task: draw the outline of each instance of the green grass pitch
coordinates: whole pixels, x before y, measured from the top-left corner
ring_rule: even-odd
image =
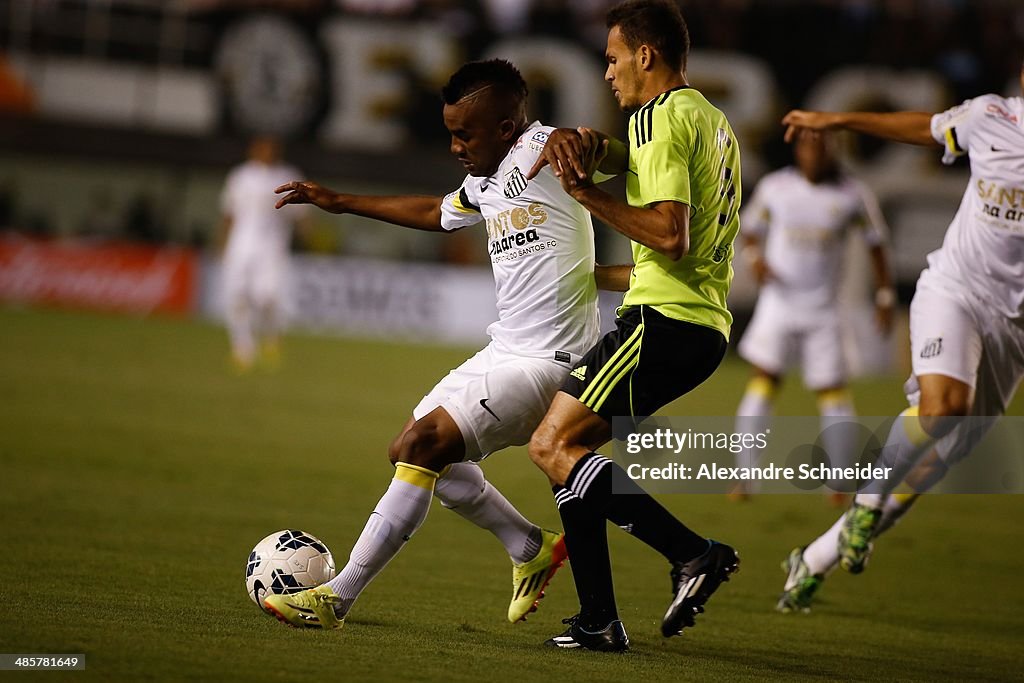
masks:
[[[772,611],[783,578],[778,565],[789,549],[823,530],[836,514],[819,496],[763,496],[743,505],[718,496],[666,496],[661,499],[697,530],[736,545],[743,559],[741,572],[713,598],[697,626],[679,638],[661,639],[658,620],[670,597],[666,562],[642,544],[610,527],[618,600],[633,646],[626,655],[552,651],[539,646],[575,608],[569,570],[557,576],[539,612],[515,627],[505,622],[509,585],[508,560],[497,541],[436,504],[418,535],[364,594],[341,632],[322,633],[287,629],[255,608],[243,591],[246,553],[266,533],[285,527],[306,529],[326,540],[340,565],[391,475],[384,448],[422,394],[468,351],[299,336],[288,337],[281,371],[236,377],[227,370],[224,332],[208,325],[172,320],[139,320],[83,314],[0,309],[0,513],[5,542],[0,558],[0,653],[87,653],[86,672],[38,675],[73,680],[489,681],[874,680],[1006,680],[1024,677],[1023,496],[927,496],[883,541],[865,575],[836,574],[827,581],[813,614],[783,616]],[[546,482],[519,448],[492,457],[484,466],[492,480],[529,516],[549,527],[559,523]],[[665,413],[730,415],[739,398],[747,371],[732,359],[703,387]],[[854,388],[862,411],[885,415],[902,409],[899,377],[857,383]],[[793,385],[784,392],[780,412],[814,414],[813,400]]]

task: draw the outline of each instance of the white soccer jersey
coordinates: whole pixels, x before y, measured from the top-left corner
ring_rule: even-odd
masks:
[[[931,118],[931,131],[934,139],[945,146],[944,163],[951,163],[956,157],[969,154],[971,177],[960,206],[946,234],[941,248],[928,256],[928,268],[921,276],[941,288],[951,292],[970,305],[970,297],[963,297],[964,292],[993,306],[1001,314],[1018,321],[1024,318],[1024,127],[1024,99],[987,95],[973,99]]]
[[[571,354],[573,362],[596,342],[599,332],[596,285],[594,279],[594,240],[590,214],[563,191],[557,178],[546,168],[529,183],[524,177],[536,161],[552,128],[534,121],[520,137],[493,175],[486,177],[467,176],[459,189],[446,196],[442,203],[442,228],[450,231],[485,222],[496,289],[498,320],[486,330],[496,344],[520,355],[552,358],[556,353]],[[559,355],[558,359],[569,363],[569,358]]]
[[[884,241],[887,229],[875,196],[860,181],[844,176],[837,182],[810,183],[797,168],[787,167],[763,177],[741,214],[741,229],[744,234],[762,237],[766,262],[775,277],[764,285],[761,296],[778,297],[794,315],[817,312],[834,306],[840,282],[844,248],[848,230],[852,227],[861,228],[869,245],[878,245]]]
[[[279,210],[274,208],[277,198],[273,189],[283,184],[301,177],[298,170],[286,164],[267,165],[254,161],[247,161],[234,169],[228,176],[221,198],[222,213],[231,217],[232,223],[224,259],[231,261],[255,257],[286,258],[293,222],[306,212],[307,207],[289,205]]]

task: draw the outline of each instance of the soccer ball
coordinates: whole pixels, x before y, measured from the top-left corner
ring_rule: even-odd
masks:
[[[246,591],[255,604],[265,611],[263,600],[268,594],[289,594],[317,586],[333,578],[336,573],[333,557],[325,544],[313,535],[297,530],[283,530],[268,535],[255,546],[249,556],[245,570],[245,581]]]

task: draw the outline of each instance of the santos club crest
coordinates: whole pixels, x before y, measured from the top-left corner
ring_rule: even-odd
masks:
[[[518,167],[515,167],[505,175],[504,196],[511,199],[522,193],[527,188],[527,181]]]

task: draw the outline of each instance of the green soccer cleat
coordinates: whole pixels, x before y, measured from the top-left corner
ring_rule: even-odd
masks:
[[[787,579],[783,591],[776,606],[777,611],[784,613],[799,612],[808,613],[814,595],[824,581],[824,574],[812,574],[803,559],[803,548],[795,548],[783,562],[782,567],[783,571],[787,573]]]
[[[341,629],[345,618],[338,619],[333,606],[341,600],[327,584],[317,587],[288,595],[278,594],[267,596],[263,602],[264,607],[281,622],[297,628]]]
[[[536,611],[540,599],[544,597],[544,590],[558,569],[564,564],[567,554],[564,538],[564,534],[552,531],[542,530],[542,545],[535,558],[521,564],[513,563],[512,576],[513,594],[508,611],[508,620],[513,623],[525,620],[528,614]]]
[[[840,566],[845,570],[853,574],[858,574],[863,571],[868,561],[873,547],[871,540],[875,534],[883,511],[854,502],[847,514],[840,532],[838,549],[840,557]]]

